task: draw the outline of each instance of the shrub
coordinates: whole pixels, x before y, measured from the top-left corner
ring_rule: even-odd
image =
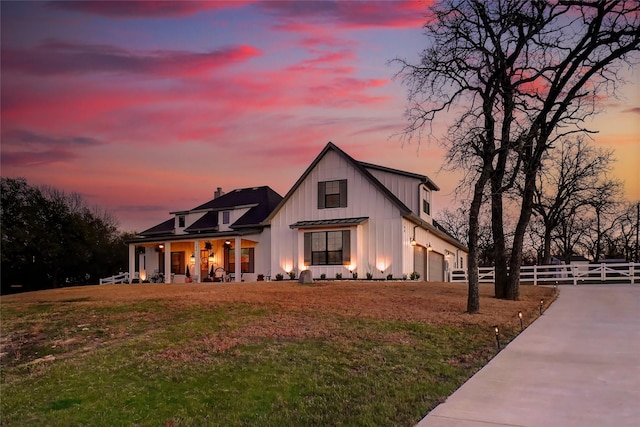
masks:
[[[388,274],[386,278],[388,280],[392,280],[393,278],[392,274]]]
[[[327,274],[323,273],[320,275],[320,279],[322,280],[325,280],[326,279],[326,275]]]
[[[335,275],[336,280],[341,280],[342,278],[342,273],[336,273],[336,277]]]
[[[296,273],[295,275],[295,271],[292,271],[288,273],[289,277],[291,280],[295,279]]]
[[[353,279],[357,279],[358,277],[358,276],[357,272],[352,272],[352,277]]]
[[[367,272],[366,275],[367,280],[371,280],[373,278],[373,274],[371,272]]]
[[[415,272],[412,272],[410,276],[411,280],[416,280],[420,278],[420,274],[418,272],[414,271]]]
[[[276,274],[275,279],[277,281],[282,281],[284,277],[281,273],[277,273],[279,274]]]

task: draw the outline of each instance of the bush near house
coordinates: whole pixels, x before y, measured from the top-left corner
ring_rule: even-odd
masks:
[[[273,282],[172,285],[110,285],[68,288],[2,296],[1,365],[0,425],[95,426],[130,425],[250,425],[271,426],[294,425],[378,425],[413,426],[431,409],[441,402],[496,353],[493,325],[498,324],[506,343],[521,329],[516,314],[521,309],[527,324],[538,316],[541,297],[548,304],[553,298],[553,289],[523,286],[520,302],[493,299],[493,286],[481,286],[481,314],[465,315],[466,287],[456,284],[409,282],[399,288],[395,282],[320,282],[309,288],[289,282]]]

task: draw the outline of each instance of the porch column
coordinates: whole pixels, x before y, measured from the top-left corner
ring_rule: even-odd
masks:
[[[169,284],[172,283],[171,278],[171,243],[167,241],[168,242],[164,242],[165,249],[164,258],[165,262],[164,263],[164,274],[165,284]]]
[[[236,235],[235,240],[235,282],[241,282],[242,269],[241,262],[241,237]]]
[[[201,279],[200,277],[201,273],[200,268],[200,242],[201,241],[197,240],[194,243],[194,254],[195,260],[193,268],[193,272],[192,274],[193,276],[197,276],[197,280],[194,280],[195,283],[200,283]]]
[[[129,257],[128,255],[129,261],[129,280],[128,278],[129,283],[131,283],[135,273],[135,264],[136,248],[134,244],[129,244]]]

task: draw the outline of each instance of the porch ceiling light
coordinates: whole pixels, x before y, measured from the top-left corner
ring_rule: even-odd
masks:
[[[231,243],[231,241],[229,240],[225,240],[224,244],[226,245],[230,245]]]

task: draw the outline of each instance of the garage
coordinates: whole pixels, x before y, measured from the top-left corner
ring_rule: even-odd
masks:
[[[444,281],[445,271],[445,259],[444,255],[433,251],[428,251],[428,259],[429,281]]]

